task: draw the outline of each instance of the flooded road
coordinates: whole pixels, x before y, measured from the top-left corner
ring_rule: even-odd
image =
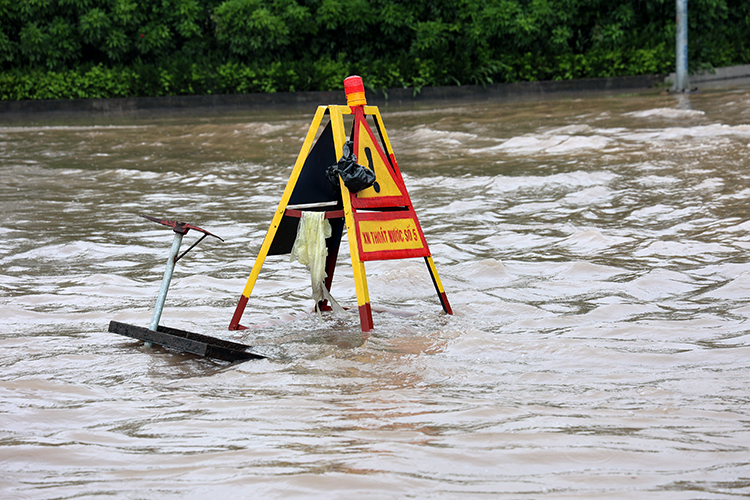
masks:
[[[367,274],[376,328],[368,337],[360,332],[357,316],[311,315],[309,274],[286,256],[268,257],[242,320],[251,330],[229,333],[227,327],[313,115],[314,107],[174,117],[72,119],[0,127],[0,494],[8,499],[121,498],[199,499],[229,495],[245,498],[362,498],[727,499],[750,495],[750,159],[750,90],[712,90],[686,96],[639,94],[518,102],[446,101],[427,105],[381,106],[388,133],[455,315],[444,316],[421,259],[367,263]],[[161,324],[252,344],[270,359],[231,365],[152,347],[106,332],[110,319],[148,327],[172,237],[171,231],[139,217],[141,213],[195,223],[226,240],[207,239],[177,265]],[[355,307],[356,299],[347,245],[343,243],[331,294],[344,306]]]

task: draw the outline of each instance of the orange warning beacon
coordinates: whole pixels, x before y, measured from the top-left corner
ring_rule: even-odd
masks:
[[[349,77],[344,80],[344,86],[347,99],[347,105],[351,107],[358,106],[363,106],[367,104],[366,101],[363,82],[361,77],[355,75]]]
[[[444,312],[452,315],[451,308],[399,169],[378,108],[367,104],[362,80],[358,75],[344,79],[347,106],[333,105],[318,107],[277,209],[229,326],[230,330],[245,329],[239,323],[266,256],[290,253],[295,240],[298,225],[304,211],[322,211],[331,224],[332,234],[326,240],[327,255],[325,287],[330,290],[344,225],[347,231],[361,326],[364,332],[374,329],[364,263],[368,261],[423,257]],[[357,192],[351,192],[342,181],[335,185],[327,179],[327,170],[341,160],[347,140],[344,123],[345,118],[351,123],[353,150],[359,168],[365,167],[375,172],[375,183]],[[370,117],[376,123],[377,137],[366,118]],[[327,304],[323,301],[317,306],[326,310]],[[323,130],[315,141],[322,125]],[[326,115],[329,121],[323,125]]]

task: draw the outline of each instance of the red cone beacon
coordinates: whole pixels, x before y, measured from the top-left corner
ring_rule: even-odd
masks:
[[[349,77],[344,80],[345,93],[347,98],[347,105],[351,107],[359,106],[363,106],[367,104],[366,100],[364,87],[362,77],[354,75]]]

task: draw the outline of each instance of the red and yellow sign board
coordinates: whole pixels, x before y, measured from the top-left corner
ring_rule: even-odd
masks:
[[[420,226],[412,210],[403,212],[387,212],[379,213],[375,212],[359,214],[355,217],[360,258],[363,261],[398,259],[414,257],[425,257],[431,255]]]

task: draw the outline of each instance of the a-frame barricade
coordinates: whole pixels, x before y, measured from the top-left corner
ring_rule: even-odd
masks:
[[[318,107],[258,255],[229,325],[230,330],[244,329],[240,321],[266,257],[290,253],[296,237],[299,221],[304,211],[323,211],[331,224],[332,234],[326,241],[327,254],[325,287],[330,291],[344,226],[347,231],[361,326],[364,332],[374,329],[364,262],[369,261],[423,257],[443,309],[449,315],[452,311],[399,169],[378,108],[366,105],[361,77],[350,77],[345,80],[347,106],[331,105]],[[327,178],[326,170],[341,158],[346,140],[344,116],[353,116],[351,136],[358,163],[374,171],[376,180],[373,185],[356,193],[350,192],[342,181],[337,189]],[[317,140],[315,138],[326,116],[329,120]],[[374,121],[378,134],[377,138],[368,122],[368,117]],[[327,304],[323,301],[318,306],[326,310]]]

